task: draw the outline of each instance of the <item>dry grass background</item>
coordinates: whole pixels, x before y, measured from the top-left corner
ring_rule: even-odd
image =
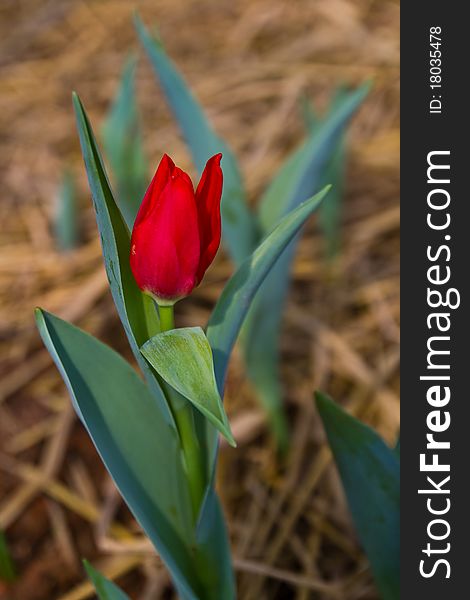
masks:
[[[352,529],[341,488],[312,401],[312,390],[322,388],[392,442],[398,429],[399,294],[398,265],[398,87],[399,83],[398,2],[382,0],[211,0],[127,2],[120,0],[1,0],[0,13],[1,254],[0,259],[0,529],[5,530],[20,577],[14,585],[0,588],[0,598],[12,600],[78,600],[94,596],[79,562],[85,556],[139,600],[173,598],[167,573],[143,542],[130,515],[122,505],[85,434],[73,414],[63,385],[33,326],[32,308],[38,304],[81,326],[129,355],[109,294],[71,110],[70,91],[77,88],[97,129],[115,90],[127,51],[138,46],[130,19],[135,6],[148,24],[157,24],[166,45],[218,129],[239,155],[252,202],[303,132],[297,104],[302,92],[323,108],[337,83],[357,84],[370,77],[375,87],[351,127],[342,253],[333,268],[325,266],[320,235],[312,225],[300,244],[283,337],[283,375],[292,434],[292,451],[284,462],[277,459],[264,422],[245,377],[239,354],[233,355],[226,401],[240,448],[222,450],[218,483],[230,527],[241,599],[377,599],[365,560]],[[166,150],[184,167],[190,169],[189,158],[166,108],[146,59],[141,57],[138,72],[138,95],[143,114],[146,147],[154,165]],[[82,246],[68,256],[58,254],[50,231],[57,186],[65,164],[70,165],[79,180],[82,198]],[[195,295],[177,307],[180,324],[203,323],[232,266],[222,254]]]

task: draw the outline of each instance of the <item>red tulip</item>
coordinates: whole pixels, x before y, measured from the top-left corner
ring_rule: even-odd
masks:
[[[130,261],[131,269],[139,287],[145,292],[153,296],[160,305],[171,305],[183,297],[187,296],[202,279],[207,269],[214,259],[220,243],[221,230],[220,204],[223,179],[220,163],[222,155],[218,154],[209,159],[202,174],[196,193],[188,175],[174,164],[165,153],[142,201],[132,232]]]

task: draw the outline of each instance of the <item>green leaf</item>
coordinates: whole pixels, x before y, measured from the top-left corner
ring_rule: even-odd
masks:
[[[296,248],[296,237],[289,244],[267,277],[253,302],[241,334],[241,343],[248,376],[255,387],[258,398],[266,412],[278,448],[281,453],[286,451],[288,444],[288,430],[283,407],[283,388],[280,381],[279,371],[280,353],[280,337],[282,321],[282,314],[289,288],[290,268]]]
[[[222,393],[229,357],[239,331],[253,298],[259,287],[287,245],[298,232],[306,220],[315,210],[328,192],[329,186],[302,204],[295,210],[288,214],[263,241],[248,259],[246,259],[227,283],[211,315],[207,329],[207,336],[213,352],[215,374],[219,392]]]
[[[58,192],[55,218],[54,225],[55,238],[59,249],[65,252],[70,251],[76,248],[78,244],[79,233],[78,220],[78,202],[75,181],[70,170],[66,170],[63,175],[61,183]]]
[[[173,419],[163,394],[148,364],[140,353],[140,346],[152,336],[160,331],[158,314],[151,298],[140,291],[130,270],[130,233],[115,202],[100,153],[88,118],[78,96],[74,93],[73,100],[82,151],[91,191],[100,235],[106,271],[114,301],[134,355],[147,380],[164,418],[169,423],[173,423]]]
[[[140,19],[136,17],[136,28],[141,42],[155,71],[168,103],[176,119],[190,150],[197,169],[201,173],[208,158],[219,152],[223,154],[222,166],[224,175],[223,193],[221,206],[223,229],[223,239],[232,258],[237,265],[252,252],[256,244],[257,236],[255,221],[248,208],[243,182],[235,157],[225,142],[213,130],[200,106],[177,69],[167,55],[160,40],[151,36]]]
[[[121,212],[129,229],[133,228],[133,224],[148,183],[148,169],[144,151],[137,103],[135,93],[135,81],[136,61],[135,57],[130,57],[126,63],[122,75],[119,89],[103,127],[103,136],[104,150],[112,169],[116,186],[116,198]]]
[[[290,241],[300,229],[306,220],[317,207],[328,192],[329,188],[327,187],[286,216],[266,239],[258,247],[248,259],[246,259],[227,283],[212,313],[208,323],[206,334],[212,349],[215,376],[219,392],[222,397],[229,358],[239,332],[252,301],[259,287]],[[209,474],[213,478],[217,449],[217,437],[214,429],[209,427],[204,432]]]
[[[282,314],[289,287],[291,266],[295,252],[297,240],[293,240],[260,288],[246,321],[242,336],[243,350],[249,378],[254,383],[259,398],[268,414],[279,448],[284,451],[287,443],[287,430],[282,405],[282,388],[279,378],[279,337],[282,321]],[[261,228],[264,234],[282,217],[325,184],[324,171],[331,161],[332,155],[343,134],[344,128],[367,92],[367,87],[363,86],[357,90],[345,96],[332,113],[311,132],[307,140],[288,159],[265,193],[260,203],[259,214]],[[329,197],[327,202],[322,204],[320,211],[328,211]],[[332,189],[333,196],[337,195],[339,191]]]
[[[151,540],[170,571],[182,597],[199,600],[202,586],[195,562],[197,555],[191,505],[185,472],[183,467],[178,436],[172,427],[168,425],[159,407],[143,382],[127,362],[113,350],[74,326],[38,308],[36,318],[41,336],[65,382],[77,411],[100,455],[128,506]]]
[[[305,128],[312,133],[316,129],[321,121],[320,117],[317,113],[313,105],[306,95],[302,95],[300,99],[300,109]]]
[[[16,580],[16,574],[12,559],[9,551],[5,535],[4,535],[3,531],[0,531],[0,581],[3,581],[7,583],[10,583]]]
[[[395,444],[394,451],[398,458],[400,458],[400,445],[401,447],[400,439],[401,441],[400,434],[397,439],[396,446]]]
[[[162,378],[166,382],[194,405],[226,438],[232,446],[236,446],[217,386],[215,378],[212,351],[208,341],[201,327],[175,329],[158,334],[152,338],[142,346],[141,352]]]
[[[212,484],[209,488],[202,507],[196,533],[198,546],[201,550],[199,561],[199,570],[205,574],[205,586],[211,590],[215,599],[234,600],[236,596],[235,584],[230,552],[230,546],[224,517],[219,500]]]
[[[323,204],[320,208],[318,217],[320,226],[325,237],[327,258],[332,259],[336,256],[340,248],[340,231],[345,179],[345,166],[346,154],[345,131],[337,141],[336,147],[331,154],[331,158],[324,170],[322,185],[329,183],[333,185],[328,202]],[[321,122],[331,118],[347,98],[349,93],[343,84],[336,89],[330,104],[327,116],[323,118],[319,118],[311,103],[307,102],[303,103],[304,120],[307,128],[313,135],[320,126]]]
[[[266,233],[278,222],[280,218],[302,201],[309,197],[318,187],[323,170],[330,159],[346,125],[368,93],[369,85],[363,85],[353,92],[346,95],[331,114],[312,132],[304,143],[294,151],[281,168],[261,199],[259,207],[259,219],[262,231]]]
[[[399,462],[395,454],[373,430],[347,413],[326,396],[316,392],[316,401],[341,478],[358,534],[370,562],[375,579],[384,600],[399,600],[399,539],[400,525],[399,510],[400,506],[399,497],[400,473]]]
[[[88,561],[84,560],[84,565],[88,576],[95,588],[99,600],[130,600],[127,594],[126,594],[115,584],[104,576],[91,565]]]
[[[321,122],[325,120],[325,117],[321,117],[309,99],[305,95],[301,99],[300,107],[305,127],[308,131],[312,132],[320,126]],[[349,94],[348,87],[344,84],[340,84],[335,90],[328,108],[328,114],[331,116],[341,105],[348,96]]]
[[[319,224],[325,238],[326,246],[326,255],[328,259],[332,259],[338,254],[340,247],[340,230],[343,204],[345,177],[345,167],[346,149],[344,141],[340,140],[325,171],[324,182],[329,181],[332,185],[332,193],[328,203],[324,204],[319,212]]]

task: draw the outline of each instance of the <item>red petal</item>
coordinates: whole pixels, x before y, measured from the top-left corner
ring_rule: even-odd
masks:
[[[200,244],[194,191],[190,178],[180,169],[175,167],[166,185],[159,195],[157,204],[134,227],[131,243],[131,267],[139,287],[162,299],[175,300],[189,294],[195,285],[200,253]]]
[[[212,262],[216,254],[220,244],[221,234],[221,225],[220,204],[222,192],[223,180],[223,175],[220,166],[220,161],[223,155],[219,153],[208,160],[202,175],[196,191],[196,203],[198,214],[198,220],[200,240],[200,257],[197,274],[197,284],[201,281],[207,269]]]
[[[137,225],[148,216],[148,214],[157,202],[164,188],[168,182],[175,168],[175,165],[171,158],[166,154],[164,154],[158,166],[154,176],[144,196],[135,220],[134,227]]]

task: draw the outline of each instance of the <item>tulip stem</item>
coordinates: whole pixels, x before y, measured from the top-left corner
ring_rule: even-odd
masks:
[[[188,479],[194,519],[197,520],[199,513],[205,490],[205,471],[202,452],[196,430],[194,419],[193,408],[189,401],[181,396],[170,388],[166,393],[167,398],[175,421],[179,436]],[[174,317],[174,310],[173,306],[159,306],[160,328],[162,332],[170,330],[175,328]]]
[[[174,329],[175,326],[174,321],[174,306],[164,306],[158,305],[160,321],[160,327],[162,332]]]
[[[195,427],[193,409],[187,400],[185,406],[173,412],[180,438],[189,484],[189,489],[190,493],[194,519],[197,521],[204,494],[205,488],[204,467],[203,467],[201,450]]]

